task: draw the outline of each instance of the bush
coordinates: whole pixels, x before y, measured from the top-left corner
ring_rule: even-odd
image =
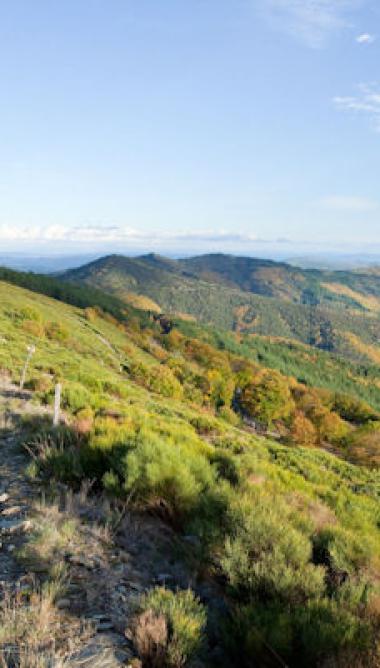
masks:
[[[150,367],[140,363],[131,364],[130,371],[131,375],[135,380],[143,385],[147,388],[164,396],[172,398],[180,398],[182,395],[182,388],[181,384],[169,367],[162,365],[158,365]]]
[[[45,393],[51,391],[53,384],[53,378],[49,375],[40,375],[40,376],[32,378],[25,383],[25,387],[30,390]]]
[[[63,342],[67,341],[69,337],[69,333],[68,329],[61,324],[57,322],[50,322],[45,325],[45,333],[47,337],[51,340]]]
[[[378,418],[378,414],[365,402],[348,395],[336,393],[334,397],[333,410],[339,414],[343,419],[356,424],[364,424],[371,420],[374,420]]]
[[[232,455],[229,451],[217,450],[211,455],[210,460],[216,469],[218,478],[226,480],[233,486],[238,486],[240,479],[239,468],[238,463],[238,459]]]
[[[62,408],[67,409],[74,413],[86,408],[91,404],[91,394],[87,391],[85,387],[79,383],[72,383],[68,384],[65,384],[62,390]]]
[[[312,546],[309,539],[294,528],[286,519],[286,509],[272,498],[267,498],[261,493],[257,491],[256,500],[246,499],[232,508],[227,519],[231,527],[231,532],[225,543],[221,564],[224,573],[236,594],[246,600],[257,596],[265,599],[280,600],[293,605],[318,596],[324,591],[324,580],[325,572],[323,568],[314,566],[311,562]]]
[[[234,394],[235,384],[232,377],[221,373],[215,369],[209,369],[206,375],[208,386],[208,399],[212,406],[217,410],[223,407],[229,408]]]
[[[222,406],[218,411],[218,416],[226,421],[230,424],[234,426],[238,425],[240,421],[239,416],[234,411],[234,410],[226,406]]]
[[[38,323],[42,323],[43,318],[41,312],[37,309],[33,307],[29,306],[25,306],[18,310],[15,314],[16,318],[23,321],[26,320],[38,322]]]
[[[323,529],[313,537],[314,549],[313,548],[314,561],[327,567],[327,582],[330,589],[336,590],[351,577],[370,566],[371,556],[372,551],[370,545],[354,535],[350,532],[339,527],[332,527],[331,526]]]
[[[94,422],[94,415],[93,411],[90,406],[82,409],[77,412],[75,420],[73,425],[74,429],[78,434],[83,435],[90,433],[92,429]]]
[[[84,316],[86,320],[92,323],[92,322],[96,321],[97,316],[98,318],[98,313],[95,307],[88,307],[84,309]]]
[[[41,322],[34,320],[22,320],[22,329],[28,334],[37,338],[41,338],[45,335],[45,331],[44,326]]]
[[[135,620],[133,627],[133,636],[136,648],[143,662],[143,666],[156,666],[156,668],[180,668],[184,666],[194,657],[201,647],[204,638],[203,634],[206,622],[206,613],[204,608],[191,590],[181,591],[174,593],[164,588],[156,588],[142,597],[140,603],[141,613]]]
[[[206,457],[180,445],[173,448],[173,444],[153,433],[141,433],[124,445],[127,449],[125,456],[120,457],[116,450],[114,460],[114,471],[121,476],[123,492],[132,495],[134,499],[161,510],[169,520],[180,523],[194,510],[198,503],[200,495],[205,494],[210,487],[215,483],[215,475],[211,466]]]
[[[198,434],[203,435],[208,435],[214,433],[218,433],[220,430],[218,423],[216,419],[210,415],[199,413],[198,415],[190,419],[190,423],[196,430]]]
[[[319,434],[320,441],[325,441],[333,443],[339,443],[350,433],[350,427],[338,414],[330,412],[326,410],[319,415],[316,419],[316,424]]]
[[[281,664],[288,662],[293,666],[322,666],[360,668],[378,665],[365,662],[368,658],[367,649],[370,644],[370,628],[367,621],[338,605],[336,601],[325,598],[317,598],[303,605],[288,609],[276,602],[256,602],[235,610],[227,629],[228,636],[227,645],[234,659],[247,668],[253,665],[267,665],[268,659],[271,660],[274,652],[281,658]],[[358,663],[351,663],[347,656],[354,652]],[[348,659],[340,663],[334,660],[343,653]]]
[[[373,468],[377,468],[380,467],[380,422],[375,422],[359,428],[347,437],[345,441],[347,448],[347,454],[350,460],[357,464]]]
[[[151,368],[149,371],[148,380],[148,388],[166,397],[175,398],[180,398],[182,394],[182,388],[181,384],[170,369],[162,364]]]

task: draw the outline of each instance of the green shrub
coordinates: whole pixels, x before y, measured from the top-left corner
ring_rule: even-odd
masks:
[[[182,395],[182,386],[170,368],[164,365],[157,365],[150,367],[140,363],[133,363],[130,368],[130,372],[132,377],[147,388],[164,396],[172,398],[180,398]]]
[[[352,462],[369,467],[378,468],[380,465],[380,422],[372,422],[360,427],[347,436],[344,442],[346,447],[346,452],[348,457]]]
[[[48,393],[52,389],[53,385],[53,379],[48,375],[39,375],[41,376],[34,377],[29,380],[25,383],[25,387],[30,390],[44,393]]]
[[[226,540],[221,560],[221,567],[234,591],[237,595],[247,599],[259,596],[267,599],[282,600],[290,605],[321,595],[324,590],[324,568],[315,566],[311,563],[312,547],[310,540],[286,520],[286,508],[274,498],[267,498],[258,491],[253,499],[247,499],[231,508],[227,521],[231,526],[230,536]]]
[[[70,335],[69,331],[65,326],[60,323],[56,322],[50,322],[45,325],[45,333],[48,339],[56,341],[63,342],[68,340]]]
[[[192,531],[207,539],[220,531],[229,501],[229,486],[225,479],[230,477],[236,479],[234,463],[227,462],[209,463],[214,449],[199,438],[182,421],[162,420],[143,412],[118,422],[108,418],[96,418],[87,446],[80,449],[81,462],[87,476],[101,481],[109,493],[132,500],[141,507],[152,509],[176,526],[192,526]]]
[[[321,441],[326,441],[332,443],[341,443],[350,432],[350,425],[346,422],[337,414],[326,410],[322,412],[315,420],[319,435]]]
[[[180,523],[196,507],[200,495],[205,493],[215,482],[215,476],[212,468],[205,456],[196,453],[183,446],[174,447],[171,443],[162,439],[154,433],[145,434],[141,432],[135,439],[129,443],[130,448],[121,460],[117,454],[117,460],[113,459],[116,469],[122,476],[122,487],[127,494],[145,504],[161,507],[169,519]]]
[[[43,319],[42,314],[39,310],[31,306],[23,306],[15,312],[15,317],[20,320],[24,321],[25,320],[34,321],[42,324]]]
[[[92,397],[89,391],[81,384],[72,382],[68,384],[64,384],[62,391],[62,408],[67,409],[74,413],[78,412],[80,410],[88,407],[92,402]]]
[[[331,588],[335,589],[345,582],[348,577],[355,575],[369,566],[371,561],[372,551],[371,546],[361,538],[356,537],[353,533],[345,530],[341,527],[328,526],[324,528],[313,537],[314,550],[314,561],[327,567],[328,571],[328,580]]]
[[[182,388],[181,384],[170,369],[163,365],[161,365],[152,367],[149,371],[148,380],[148,387],[153,391],[163,395],[163,396],[173,398],[180,398],[182,394]]]
[[[240,421],[239,416],[230,408],[226,406],[222,406],[218,411],[218,416],[226,421],[230,424],[234,426],[238,425]]]
[[[239,484],[240,478],[238,459],[232,455],[229,451],[225,451],[218,449],[209,457],[211,462],[216,469],[218,478],[220,478],[228,481],[231,485],[236,486]]]
[[[355,650],[363,654],[361,661],[354,665],[368,665],[365,660],[366,649],[370,646],[372,630],[369,623],[357,613],[356,615],[333,600],[325,598],[317,600],[310,601],[304,606],[295,609],[294,618],[295,639],[293,649],[299,644],[300,650],[301,665],[315,665],[318,660],[336,657],[343,650]],[[346,663],[347,667],[351,663]]]
[[[340,666],[365,666],[376,665],[366,661],[372,633],[369,622],[327,598],[316,598],[301,606],[296,606],[291,609],[285,607],[277,602],[257,602],[235,609],[227,628],[226,648],[235,660],[242,666],[265,665],[272,659],[274,653],[280,658],[279,665],[287,663],[298,667],[323,665]],[[335,660],[342,654],[347,658],[341,662]],[[350,662],[355,654],[356,661]]]
[[[343,419],[356,424],[362,424],[378,418],[378,414],[374,411],[368,403],[348,395],[336,393],[334,397],[333,406],[333,410],[339,414]]]
[[[196,430],[200,435],[206,435],[220,432],[220,428],[217,421],[213,416],[202,413],[200,413],[189,420],[190,423]]]
[[[191,590],[173,592],[163,588],[156,588],[141,598],[140,603],[141,612],[135,621],[134,628],[134,639],[136,647],[145,665],[150,665],[162,668],[180,668],[186,665],[196,654],[200,650],[204,637],[204,631],[206,623],[206,611]]]

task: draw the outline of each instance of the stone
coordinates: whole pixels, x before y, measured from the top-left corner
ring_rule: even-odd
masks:
[[[201,542],[198,536],[192,535],[185,535],[183,538],[184,541],[188,543],[197,548],[198,548],[201,546]]]
[[[0,496],[0,503],[4,503],[9,499],[9,495],[6,493],[2,493]]]
[[[97,625],[97,632],[101,632],[111,630],[114,628],[114,624],[112,622],[108,621],[103,621],[105,622],[99,622]]]
[[[23,533],[31,530],[32,526],[32,522],[29,520],[20,521],[16,520],[15,521],[9,520],[4,520],[0,522],[0,530],[4,533],[12,535],[18,533]]]
[[[20,513],[22,509],[21,508],[20,506],[13,506],[6,508],[1,511],[1,515],[4,516],[9,517]]]
[[[88,570],[93,570],[95,566],[94,565],[93,561],[90,561],[90,560],[80,556],[75,555],[71,555],[67,558],[73,565],[80,566],[85,568]]]
[[[161,573],[163,574],[159,574],[155,579],[158,584],[164,584],[168,582],[173,580],[173,576],[171,574],[165,573]]]
[[[66,598],[62,598],[64,599],[59,599],[56,604],[56,607],[61,610],[70,608],[71,604],[71,603],[70,599]]]

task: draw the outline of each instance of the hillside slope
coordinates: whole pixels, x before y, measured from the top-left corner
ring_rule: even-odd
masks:
[[[302,303],[305,290],[316,290],[321,302],[365,310],[380,310],[380,278],[377,272],[370,269],[359,271],[334,271],[298,268],[283,262],[220,254],[212,254],[178,260],[172,260],[156,254],[150,254],[136,258],[114,255],[102,258],[82,267],[68,271],[63,276],[67,278],[98,282],[98,287],[105,288],[109,277],[108,289],[126,286],[140,288],[146,285],[149,290],[154,284],[169,287],[177,280],[191,283],[194,279],[221,285],[257,295],[268,296],[296,303]],[[117,276],[121,280],[123,285],[117,286]]]
[[[322,272],[311,270],[299,270],[283,263],[220,255],[212,255],[175,261],[154,254],[137,258],[128,258],[120,256],[110,256],[64,274],[62,279],[97,287],[129,303],[137,303],[144,309],[144,301],[136,302],[136,295],[154,300],[145,304],[147,309],[194,317],[201,322],[213,325],[221,329],[294,339],[307,343],[314,339],[316,345],[359,360],[378,362],[380,353],[377,348],[380,337],[380,279],[375,273],[361,274],[346,272]],[[316,295],[319,303],[317,308],[301,302],[310,300],[310,295]]]
[[[145,580],[146,596],[138,588],[133,607],[125,583],[133,582],[128,559],[111,570],[115,587],[101,589],[104,602],[113,594],[119,602],[119,618],[113,619],[132,641],[134,650],[145,662],[141,638],[148,639],[152,622],[169,624],[173,635],[160,635],[158,641],[165,665],[188,666],[196,656],[199,666],[269,666],[378,665],[378,570],[380,558],[379,501],[379,414],[358,398],[314,389],[233,353],[174,328],[169,334],[162,333],[158,324],[123,315],[122,321],[94,307],[81,309],[4,282],[0,284],[0,369],[18,381],[30,343],[37,347],[27,372],[27,385],[36,403],[51,404],[56,381],[61,381],[65,424],[55,431],[46,421],[23,420],[29,451],[35,457],[29,473],[50,489],[60,482],[76,493],[86,480],[91,480],[92,498],[82,522],[103,507],[105,493],[117,519],[111,541],[127,547],[139,517],[153,517],[171,529],[171,570],[157,574],[156,582]],[[65,516],[50,535],[38,523],[21,557],[35,563],[43,545],[50,579],[65,557],[74,529]],[[166,548],[153,535],[149,547],[137,544],[140,569],[147,559],[161,558]],[[96,567],[106,584],[103,552],[94,555],[97,567],[72,559],[79,579]],[[80,617],[80,608],[71,609],[71,619]],[[130,524],[120,521],[128,508]],[[95,549],[95,533],[91,531],[91,550]],[[89,581],[88,590],[96,593],[96,587]],[[77,531],[84,541],[85,526]]]

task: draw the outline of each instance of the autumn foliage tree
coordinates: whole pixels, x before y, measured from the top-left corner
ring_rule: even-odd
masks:
[[[318,438],[317,430],[311,421],[300,411],[296,411],[293,419],[291,428],[290,433],[291,440],[297,444],[304,445],[312,445],[316,443]]]
[[[276,371],[267,369],[262,369],[255,377],[242,388],[240,399],[240,405],[247,414],[264,424],[269,425],[275,420],[288,418],[294,408],[294,404],[286,378]]]

